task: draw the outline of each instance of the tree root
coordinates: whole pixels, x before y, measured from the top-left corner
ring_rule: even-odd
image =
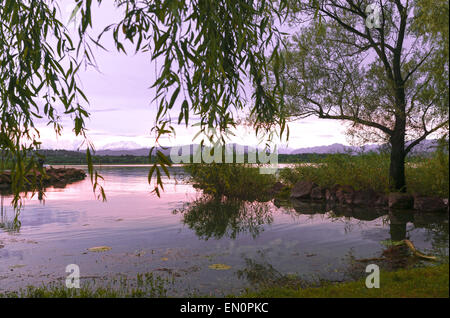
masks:
[[[417,257],[432,261],[436,261],[437,259],[437,257],[433,256],[429,256],[422,253],[418,251],[410,240],[404,239],[403,241],[407,247],[411,250],[413,254]]]
[[[417,250],[414,245],[410,240],[406,239],[402,240],[403,244],[407,246],[410,249],[414,256],[431,261],[437,261],[437,257],[433,256],[426,255]],[[355,261],[365,263],[363,262],[379,261],[383,261],[388,259],[384,257],[380,257],[378,258],[355,259]]]

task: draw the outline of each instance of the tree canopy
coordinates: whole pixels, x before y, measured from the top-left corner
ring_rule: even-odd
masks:
[[[335,119],[350,122],[350,133],[367,141],[389,141],[392,147],[391,166],[392,188],[398,190],[404,189],[404,158],[414,146],[432,134],[448,134],[448,2],[442,0],[392,1],[374,1],[379,8],[378,26],[371,20],[371,12],[366,9],[373,1],[337,0],[317,1],[318,7],[306,1],[295,1],[296,8],[291,21],[297,31],[291,40],[285,53],[286,63],[281,73],[286,87],[286,102],[289,115],[296,118],[315,116],[325,119]],[[317,19],[310,21],[314,14],[318,15]]]

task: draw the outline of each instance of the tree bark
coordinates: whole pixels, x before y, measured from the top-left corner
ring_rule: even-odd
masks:
[[[406,155],[405,146],[406,124],[405,107],[405,97],[403,88],[398,88],[396,92],[396,105],[395,126],[392,134],[390,138],[391,148],[389,179],[389,186],[391,191],[396,192],[406,192],[405,167],[405,159]]]
[[[404,133],[402,138],[401,133],[397,134],[393,133],[395,134],[391,137],[391,148],[390,165],[389,176],[390,186],[390,190],[396,192],[406,192],[405,168]]]

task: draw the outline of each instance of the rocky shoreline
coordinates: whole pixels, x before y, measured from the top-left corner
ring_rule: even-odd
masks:
[[[50,167],[45,169],[45,174],[43,175],[38,171],[35,173],[30,173],[25,177],[39,187],[47,187],[51,186],[56,187],[65,187],[67,184],[82,180],[86,178],[86,174],[83,170],[72,168],[56,168]],[[0,174],[0,189],[4,191],[11,191],[11,186],[12,180],[10,171],[5,171]],[[28,186],[32,187],[31,182]]]
[[[369,207],[381,209],[398,210],[413,210],[432,213],[437,212],[449,212],[448,198],[443,198],[430,196],[414,195],[396,192],[387,194],[377,192],[373,190],[355,190],[351,185],[335,185],[329,188],[321,187],[314,183],[309,181],[299,181],[290,190],[289,198],[293,200],[313,202],[330,204],[342,206],[359,207]],[[278,181],[273,187],[273,192],[275,195],[282,192],[286,193],[288,187]]]

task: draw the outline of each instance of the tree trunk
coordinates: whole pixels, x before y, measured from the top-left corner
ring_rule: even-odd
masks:
[[[406,122],[404,116],[400,115],[401,116],[396,116],[396,121],[394,131],[390,139],[391,147],[390,165],[389,178],[389,183],[390,191],[395,192],[406,192],[405,167],[405,159],[406,155],[405,150],[405,140]]]
[[[390,160],[390,169],[389,173],[390,183],[390,190],[394,192],[406,192],[405,169],[405,163],[404,146],[399,143],[391,142],[392,148]]]

